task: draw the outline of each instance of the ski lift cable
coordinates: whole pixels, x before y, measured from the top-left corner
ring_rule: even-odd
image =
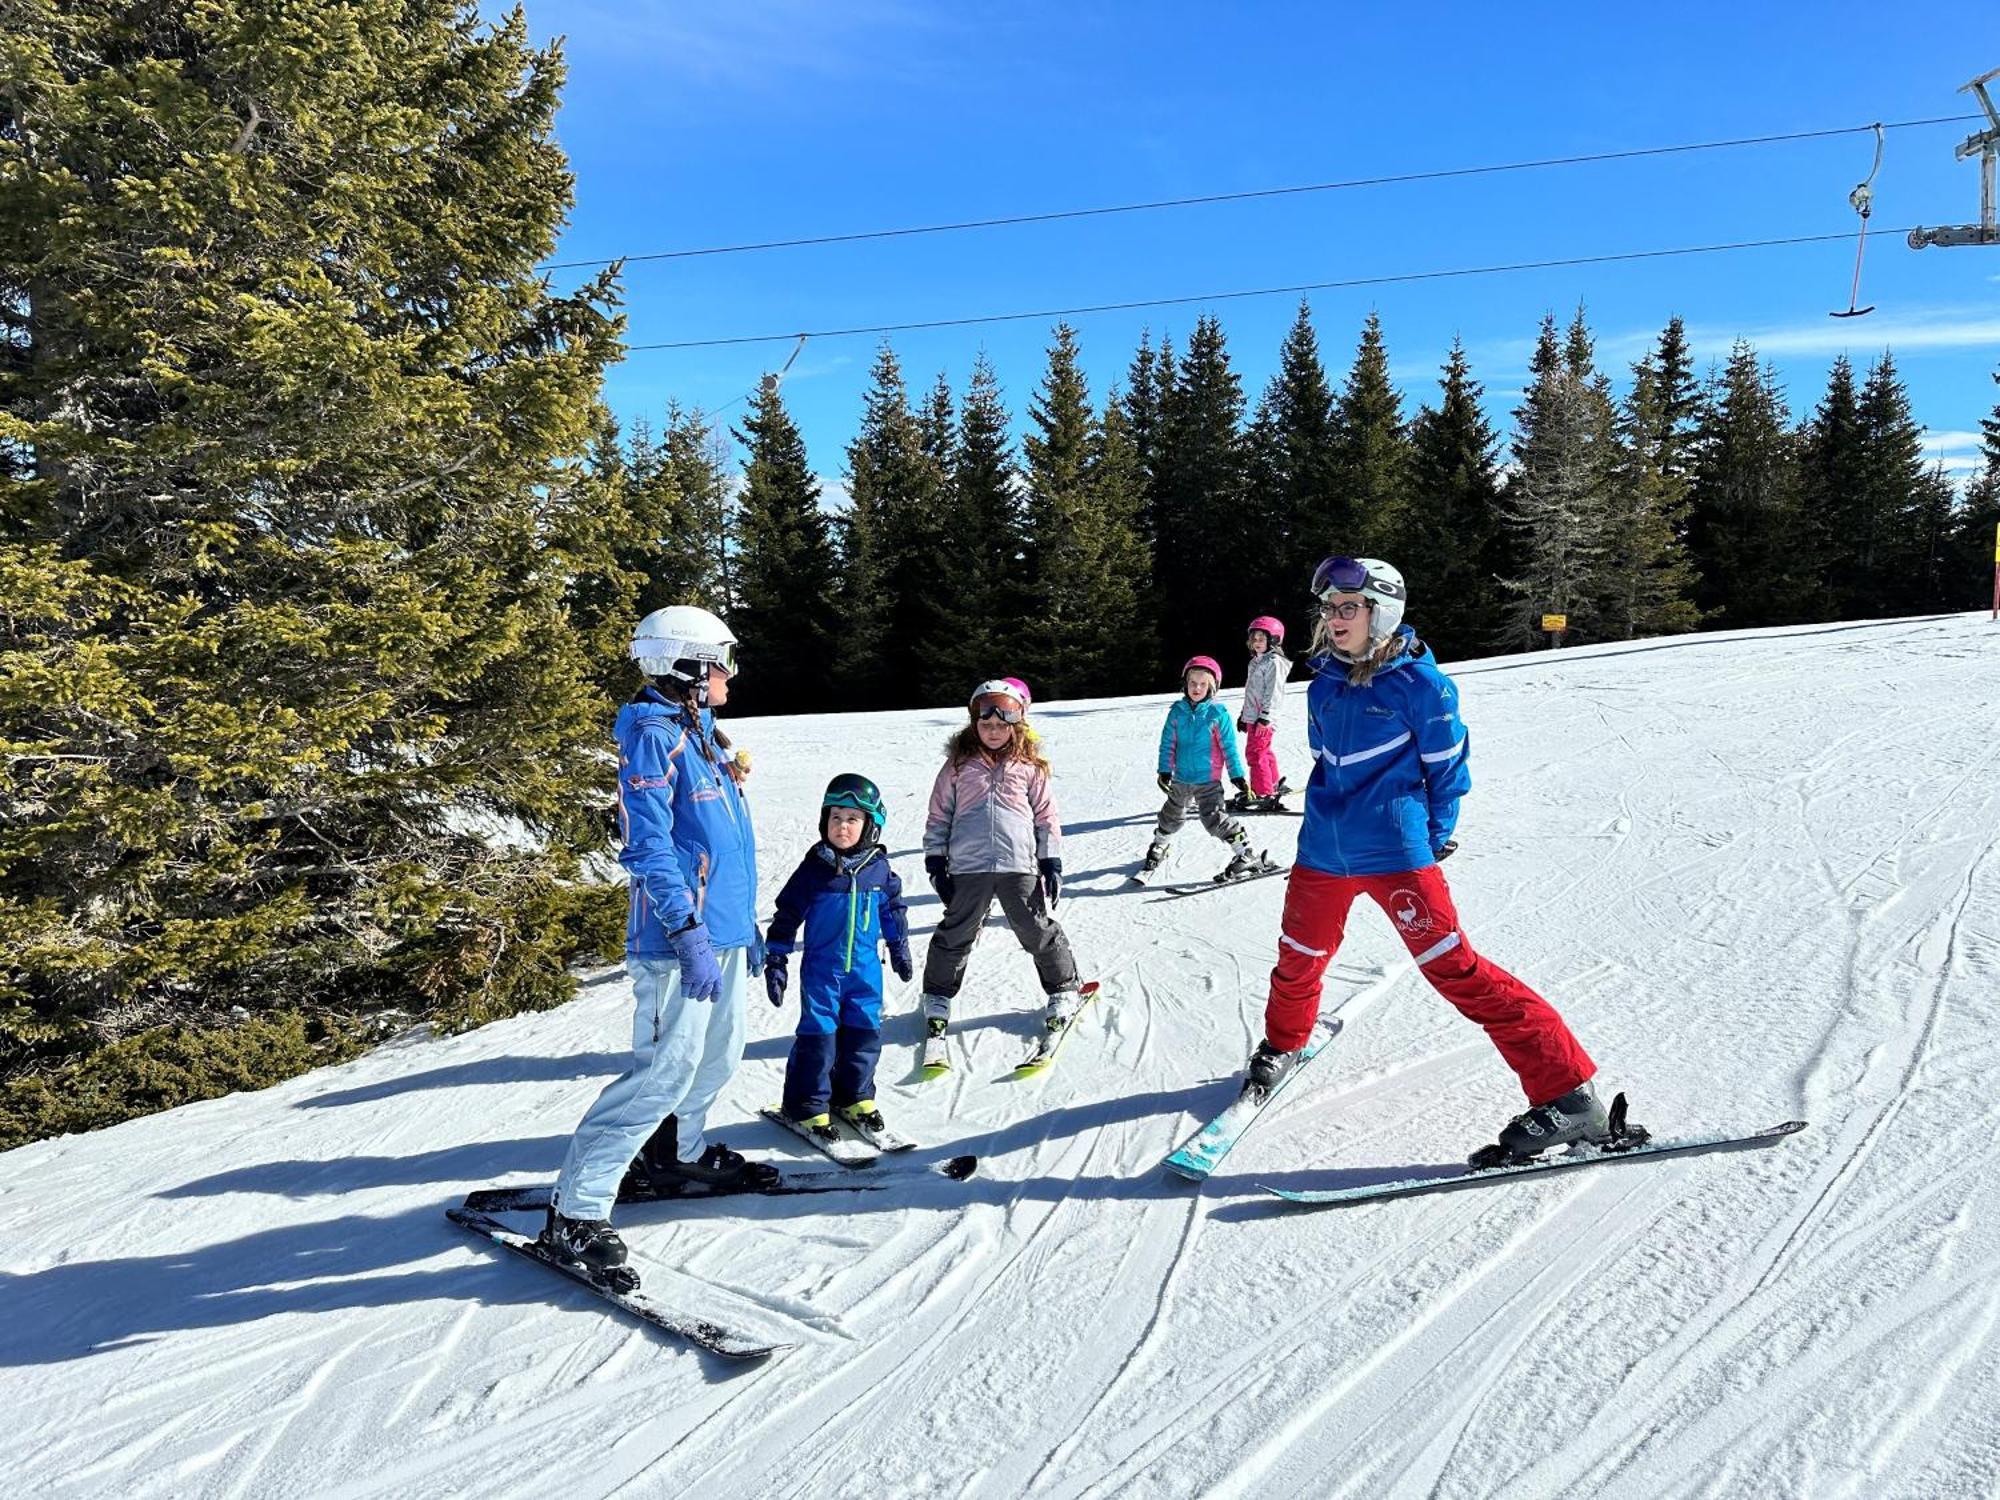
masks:
[[[1983,115],[1953,115],[1535,159],[1514,162],[1457,167],[1109,205],[870,230],[815,235],[543,263],[539,271],[572,270],[933,235],[992,228],[1036,224],[1402,184],[1435,181],[1834,138],[1869,131],[1903,130],[1978,121]]]
[[[1267,287],[1139,299],[1056,308],[996,313],[813,330],[628,344],[626,353],[711,348],[796,340],[837,338],[933,330],[1024,321],[1044,321],[1104,313],[1432,281],[1819,244],[1847,239],[1851,231],[1837,232],[1545,259],[1481,266],[1396,273]]]

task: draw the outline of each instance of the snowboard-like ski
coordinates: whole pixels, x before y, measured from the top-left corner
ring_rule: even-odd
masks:
[[[1338,1206],[1479,1187],[1525,1176],[1630,1161],[1758,1149],[1776,1145],[1807,1127],[1807,1121],[1794,1120],[1744,1135],[1718,1134],[1670,1140],[1641,1137],[1626,1144],[1572,1147],[1566,1154],[1480,1170],[1467,1166],[1442,1176],[1416,1177],[1346,1188],[1322,1190],[1289,1190],[1266,1186],[1264,1190],[1290,1203],[1315,1206]]]
[[[861,1172],[850,1168],[783,1171],[778,1186],[768,1188],[724,1187],[691,1183],[678,1191],[663,1193],[621,1191],[617,1201],[621,1207],[663,1202],[694,1201],[727,1196],[777,1196],[883,1190],[934,1175],[961,1182],[976,1174],[979,1157],[965,1154],[939,1163],[917,1166],[877,1167]],[[550,1188],[546,1184],[516,1188],[491,1188],[475,1190],[466,1197],[463,1208],[472,1213],[545,1213],[550,1204]]]
[[[1196,1182],[1206,1179],[1263,1111],[1284,1090],[1339,1031],[1343,1023],[1337,1016],[1322,1020],[1307,1041],[1302,1058],[1269,1094],[1260,1094],[1246,1085],[1223,1111],[1198,1130],[1164,1160],[1165,1170]]]
[[[1242,874],[1229,877],[1218,876],[1204,881],[1179,883],[1160,887],[1162,894],[1155,899],[1162,901],[1180,899],[1275,875],[1288,873],[1290,866],[1264,858],[1260,865]]]
[[[1009,1076],[1015,1079],[1024,1079],[1038,1075],[1052,1064],[1066,1039],[1074,1029],[1083,1014],[1099,993],[1101,983],[1093,981],[1080,985],[1078,1005],[1065,1022],[1055,1028],[1046,1028],[1029,1053]]]
[[[796,1346],[729,1330],[706,1319],[682,1313],[659,1302],[640,1289],[636,1275],[625,1268],[626,1276],[600,1279],[581,1266],[549,1253],[537,1238],[508,1228],[484,1213],[461,1207],[446,1210],[450,1220],[518,1255],[565,1276],[630,1315],[662,1331],[722,1357],[735,1360],[759,1360]],[[629,1287],[616,1284],[629,1279]]]

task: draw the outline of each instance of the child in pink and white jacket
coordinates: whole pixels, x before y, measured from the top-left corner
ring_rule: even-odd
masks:
[[[1170,708],[1160,738],[1157,780],[1165,798],[1140,874],[1141,879],[1155,871],[1166,858],[1170,839],[1185,823],[1191,804],[1207,832],[1230,846],[1232,861],[1217,879],[1232,879],[1254,868],[1259,861],[1248,846],[1247,833],[1224,808],[1222,781],[1225,773],[1241,795],[1249,796],[1249,782],[1228,711],[1217,698],[1222,669],[1212,657],[1195,656],[1182,669],[1183,694]]]
[[[1076,967],[1066,936],[1054,917],[1061,881],[1060,827],[1050,784],[1050,768],[1027,722],[1030,694],[1019,679],[994,679],[979,684],[969,700],[969,723],[948,741],[947,758],[934,783],[924,837],[925,871],[945,908],[927,951],[923,983],[923,1011],[930,1036],[943,1036],[974,945],[996,897],[1018,941],[1034,961],[1047,1001],[1047,1023],[1060,1026],[1079,1004]]]

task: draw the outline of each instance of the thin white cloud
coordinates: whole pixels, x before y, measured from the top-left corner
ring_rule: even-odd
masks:
[[[1983,434],[1977,431],[1953,430],[1925,430],[1923,441],[1923,454],[1926,465],[1941,464],[1947,473],[1960,474],[1974,473],[1984,469]]]

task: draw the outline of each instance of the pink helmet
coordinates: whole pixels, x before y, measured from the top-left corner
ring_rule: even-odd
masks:
[[[1265,615],[1253,619],[1247,628],[1246,634],[1251,631],[1263,631],[1274,645],[1281,645],[1285,637],[1285,627],[1283,622],[1275,617]]]
[[[1016,677],[1008,677],[1000,680],[1010,684],[1018,690],[1020,700],[1024,709],[1032,708],[1032,697],[1029,687],[1023,680]]]
[[[1031,695],[1025,683],[1015,677],[984,680],[974,688],[968,700],[968,708],[976,712],[980,699],[989,696],[1000,696],[1011,697],[1020,703],[1023,714],[1031,708]]]
[[[1223,674],[1220,665],[1211,657],[1199,655],[1189,659],[1183,666],[1180,676],[1184,682],[1190,672],[1196,670],[1205,670],[1213,676],[1218,687],[1221,685]]]

